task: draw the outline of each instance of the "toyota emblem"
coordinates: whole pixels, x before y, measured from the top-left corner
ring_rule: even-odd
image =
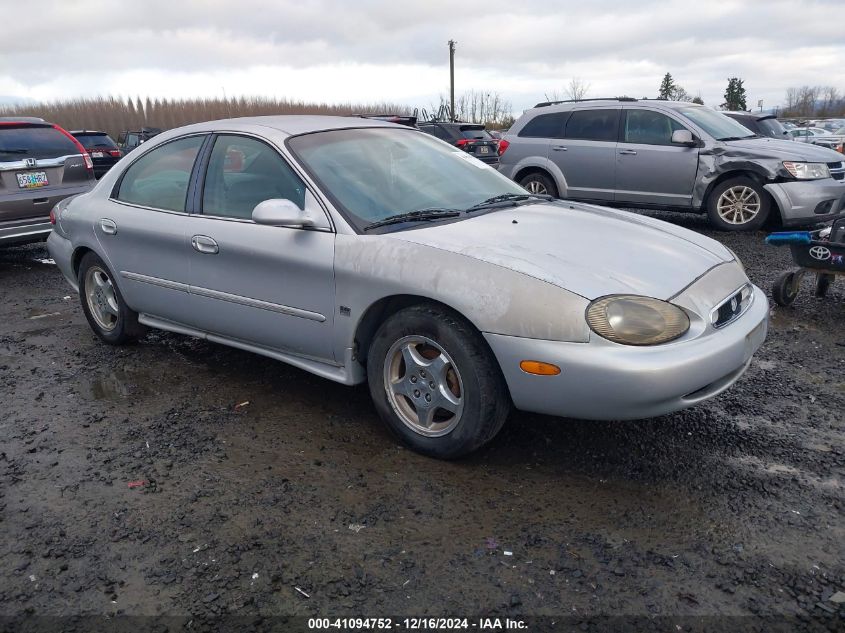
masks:
[[[829,259],[831,256],[831,251],[827,247],[821,246],[814,246],[809,249],[809,253],[814,259],[822,261]]]

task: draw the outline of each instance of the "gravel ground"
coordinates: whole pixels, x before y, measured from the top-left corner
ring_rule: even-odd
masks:
[[[370,616],[439,615],[525,618],[535,630],[624,630],[638,616],[638,630],[845,630],[845,555],[843,415],[845,400],[845,283],[838,281],[825,301],[813,297],[808,282],[792,308],[772,307],[770,336],[740,383],[718,398],[678,414],[640,422],[586,422],[515,413],[492,445],[464,461],[447,463],[426,459],[396,445],[379,423],[365,388],[346,388],[268,359],[190,338],[155,331],[134,347],[109,348],[94,338],[71,291],[40,245],[0,251],[0,430],[3,436],[0,470],[0,629],[93,630],[67,616],[185,616],[180,620],[138,620],[189,630],[218,629],[223,615],[248,628],[283,624],[280,616]],[[788,251],[764,246],[762,234],[713,234],[700,216],[657,215],[722,240],[741,256],[753,281],[768,291],[776,274],[792,265]]]

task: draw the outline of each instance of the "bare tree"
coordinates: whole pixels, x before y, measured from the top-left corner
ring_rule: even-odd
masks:
[[[569,99],[576,101],[583,100],[588,92],[591,84],[578,77],[573,77],[565,89],[565,92]]]

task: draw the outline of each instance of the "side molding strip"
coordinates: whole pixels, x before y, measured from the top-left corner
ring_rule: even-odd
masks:
[[[320,322],[326,322],[326,317],[322,314],[298,308],[214,290],[189,285],[164,279],[126,271],[121,271],[121,276],[127,279],[178,291],[246,306],[270,311],[315,321]]]

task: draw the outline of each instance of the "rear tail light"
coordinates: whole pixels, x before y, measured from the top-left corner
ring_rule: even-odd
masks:
[[[465,149],[468,144],[471,143],[471,139],[460,139],[456,142],[456,146],[460,148]]]
[[[56,214],[55,207],[50,210],[49,216],[49,220],[51,225],[55,225],[57,220]]]
[[[501,139],[498,143],[498,156],[502,156],[509,146],[510,143],[506,140],[505,139]]]
[[[73,136],[63,128],[53,123],[52,127],[63,134],[72,141],[82,156],[87,170],[89,171],[93,171],[93,162],[90,156],[87,152],[82,144]]]
[[[121,153],[119,149],[115,149],[113,150],[109,150],[109,154],[113,157],[121,157],[122,154]]]

